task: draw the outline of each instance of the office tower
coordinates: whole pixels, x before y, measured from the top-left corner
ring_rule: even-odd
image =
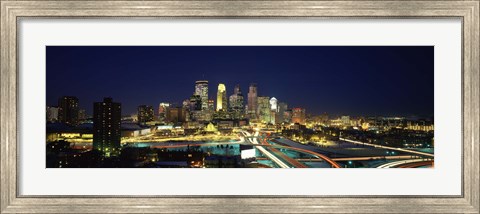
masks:
[[[272,97],[269,102],[270,102],[270,106],[272,111],[278,112],[278,100],[274,97]]]
[[[250,119],[254,119],[257,118],[257,85],[254,83],[252,83],[249,88],[248,97],[248,105],[247,112],[249,116]]]
[[[196,95],[200,96],[201,100],[202,111],[208,109],[208,81],[206,80],[200,80],[195,82],[195,95]]]
[[[59,99],[58,104],[59,109],[58,110],[58,118],[59,122],[64,123],[71,125],[78,125],[79,102],[78,98],[73,96],[64,96]]]
[[[60,108],[56,107],[48,106],[46,108],[46,121],[49,122],[54,123],[52,122],[57,122],[58,120],[58,109]]]
[[[104,157],[117,156],[120,150],[121,126],[121,104],[113,102],[112,98],[104,98],[103,102],[94,102],[93,128],[94,132],[93,139],[93,148],[98,151],[102,152]]]
[[[237,84],[234,89],[234,92],[229,98],[230,109],[235,110],[239,110],[243,111],[244,107],[243,105],[244,99],[244,98],[240,89],[240,86]]]
[[[167,117],[168,109],[170,106],[170,104],[168,103],[160,103],[159,106],[158,112],[158,116],[160,121],[165,121]]]
[[[195,94],[190,97],[189,106],[189,110],[192,111],[198,111],[202,110],[202,101],[200,96]]]
[[[227,101],[226,88],[224,84],[220,83],[218,86],[217,97],[217,106],[216,110],[219,111],[227,111],[227,105],[228,105]]]
[[[140,105],[139,107],[138,105],[137,112],[138,122],[140,123],[144,123],[149,122],[154,120],[154,110],[152,106],[146,105]]]
[[[276,123],[281,123],[286,122],[285,119],[285,112],[288,108],[288,104],[284,102],[279,102],[278,105],[278,114],[277,112],[276,117],[275,119]]]
[[[257,109],[258,115],[258,119],[263,122],[266,123],[270,123],[271,121],[271,114],[270,97],[260,96],[257,99],[257,103],[258,105]]]
[[[232,113],[233,120],[234,119],[240,119],[244,118],[244,110],[245,110],[243,102],[244,102],[244,98],[240,89],[240,86],[237,84],[234,89],[234,93],[229,97],[230,110]]]
[[[270,116],[270,123],[275,124],[277,123],[277,120],[276,120],[278,116],[277,116],[279,111],[278,102],[278,100],[274,97],[272,97],[269,102],[270,104],[270,111],[271,109]]]
[[[187,118],[187,110],[181,107],[170,107],[168,110],[168,115],[167,120],[168,122],[177,123],[186,122]]]
[[[212,111],[214,111],[215,110],[214,99],[209,99],[208,102],[208,106],[207,110]]]
[[[305,123],[305,109],[303,108],[293,108],[292,111],[292,123],[296,123],[303,124]]]

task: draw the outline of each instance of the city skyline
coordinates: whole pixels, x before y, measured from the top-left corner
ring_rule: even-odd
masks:
[[[208,98],[217,100],[217,85],[223,83],[226,87],[226,97],[230,97],[233,93],[235,85],[239,85],[245,99],[245,106],[250,83],[257,83],[258,96],[276,97],[281,102],[287,102],[290,107],[301,107],[316,115],[326,112],[333,115],[396,115],[407,116],[412,115],[433,116],[433,47],[248,47],[256,50],[245,51],[245,47],[51,47],[47,48],[47,106],[57,106],[58,98],[66,95],[79,97],[80,108],[86,109],[88,114],[92,114],[92,103],[107,97],[111,97],[118,102],[122,103],[124,115],[135,113],[139,105],[152,105],[157,113],[157,105],[162,102],[181,104],[183,100],[189,99],[195,90],[195,80],[209,80]],[[316,70],[314,64],[325,64],[325,61],[307,60],[301,58],[313,58],[332,48],[337,55],[351,51],[346,57],[351,57],[361,49],[373,51],[373,56],[365,57],[361,55],[350,66],[338,65],[345,68],[324,69],[341,73],[323,72]],[[173,60],[164,54],[165,49],[180,48],[170,54],[179,56],[183,53],[194,54],[201,50],[213,52],[204,55],[215,56],[218,62],[221,57],[221,50],[226,51],[223,61],[227,58],[234,61],[227,61],[232,67],[230,72],[212,62],[212,71],[206,72],[205,64],[213,60],[201,63],[199,59],[188,58],[188,64],[193,59],[193,64],[201,64],[205,66],[188,70],[189,66],[182,65],[181,60]],[[402,67],[412,68],[400,74],[401,78],[397,78],[398,66],[379,66],[382,59],[388,61],[406,61]],[[306,76],[303,80],[295,80],[295,76],[303,73],[292,68],[303,62],[309,64],[302,67],[318,72]],[[139,61],[144,63],[144,68],[138,65],[137,57],[151,55],[152,50],[156,50],[164,55],[166,60],[149,60],[151,56]],[[289,58],[292,62],[289,69],[284,69],[278,65],[277,73],[268,66],[278,64],[285,65],[285,62],[273,60]],[[237,61],[247,60],[242,66],[255,65],[243,72],[234,66]],[[171,70],[152,69],[153,64],[163,62],[169,65]],[[273,52],[279,48],[294,51],[288,56],[279,56]],[[339,82],[338,78],[331,78],[335,75],[343,75],[342,84],[332,88],[327,85]],[[132,78],[128,81],[124,81],[125,73],[111,71],[139,70],[128,73]],[[90,88],[97,88],[96,93],[80,88],[78,84],[85,84]],[[113,64],[112,60],[128,58],[131,62],[116,61],[127,68]],[[252,54],[263,59],[264,63],[252,63]],[[119,78],[102,84],[94,84],[111,76]],[[88,62],[89,58],[103,54],[104,59]],[[401,59],[385,59],[385,53],[396,56]],[[359,68],[354,72],[344,70],[355,65]],[[383,56],[374,61],[365,60],[381,55]],[[387,72],[380,68],[385,67],[397,72]],[[263,65],[266,72],[257,74]],[[281,87],[271,86],[276,84],[288,84]],[[79,70],[86,71],[71,75],[71,73]],[[86,83],[82,80],[91,80],[92,84]],[[67,81],[72,77],[79,81]],[[389,81],[390,87],[382,86]],[[309,77],[320,77],[316,81]],[[276,77],[286,77],[286,81]],[[390,94],[390,99],[382,98]],[[258,71],[254,76],[251,70]],[[365,71],[366,67],[370,68],[369,72]],[[375,65],[366,66],[369,62]],[[54,89],[62,86],[62,90]],[[92,54],[87,56],[87,52]],[[237,56],[237,60],[232,56]],[[68,65],[68,69],[63,68]]]

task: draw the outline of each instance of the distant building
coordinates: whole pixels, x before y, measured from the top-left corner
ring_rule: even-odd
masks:
[[[263,122],[267,123],[271,123],[271,114],[270,97],[260,96],[257,99],[258,104],[257,109],[257,111],[258,119]]]
[[[161,121],[165,121],[167,117],[168,107],[169,109],[170,105],[169,103],[161,103],[159,104],[158,115],[158,119]]]
[[[256,119],[257,117],[257,103],[258,105],[257,96],[257,85],[254,83],[252,83],[249,87],[248,98],[247,113],[250,119]]]
[[[350,120],[350,116],[341,116],[342,125],[345,126],[350,126],[351,124]]]
[[[215,110],[214,99],[209,99],[208,102],[208,106],[207,110],[212,111],[214,111]]]
[[[84,109],[79,109],[79,117],[78,115],[79,122],[82,122],[86,120],[87,118],[86,110]]]
[[[46,121],[52,123],[57,122],[58,120],[58,109],[60,108],[56,107],[48,106],[46,108]]]
[[[103,102],[95,102],[94,105],[93,128],[93,148],[103,153],[103,157],[118,156],[120,148],[121,130],[121,104],[113,102],[112,98],[104,98]]]
[[[306,116],[305,109],[303,108],[293,108],[292,111],[292,123],[296,123],[303,124],[305,123]]]
[[[224,84],[220,83],[218,86],[217,97],[217,106],[216,111],[227,111],[228,109],[227,97],[226,93],[226,88]]]
[[[138,105],[137,112],[138,122],[140,123],[144,123],[149,122],[154,120],[154,110],[152,106],[146,105],[140,105],[139,107]]]
[[[291,109],[287,109],[287,111],[286,109],[283,115],[284,119],[283,121],[286,123],[292,123],[292,114],[293,114]]]
[[[170,122],[174,123],[185,122],[187,121],[187,110],[181,107],[170,107],[168,112],[168,116],[167,121]]]
[[[229,106],[230,111],[232,111],[233,116],[235,119],[239,119],[244,118],[244,112],[245,108],[243,102],[244,104],[244,98],[240,89],[240,86],[237,84],[234,89],[234,93],[229,97],[229,101],[230,107]]]
[[[59,99],[58,104],[58,121],[62,123],[65,123],[71,125],[77,125],[79,120],[78,121],[79,111],[79,101],[77,97],[71,96],[64,96]]]
[[[286,122],[285,119],[285,112],[286,112],[288,108],[288,104],[284,102],[279,102],[278,105],[278,114],[277,112],[276,117],[275,119],[276,123],[281,123]]]
[[[202,110],[204,110],[208,109],[208,81],[206,80],[200,80],[195,82],[195,95],[196,95],[200,96],[201,102]]]
[[[191,96],[189,102],[189,110],[192,111],[198,111],[202,110],[202,101],[201,96],[195,94]]]

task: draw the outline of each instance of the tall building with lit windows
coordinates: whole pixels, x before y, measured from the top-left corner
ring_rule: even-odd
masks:
[[[257,96],[257,85],[254,83],[253,83],[249,86],[248,99],[247,113],[250,119],[256,119],[257,117],[257,103],[258,105]]]
[[[58,104],[58,120],[59,122],[71,125],[77,125],[79,121],[78,117],[79,113],[79,101],[77,97],[71,96],[64,96],[59,99]]]
[[[270,111],[271,109],[270,116],[270,123],[275,124],[277,123],[276,118],[279,111],[278,100],[274,97],[272,97],[269,102],[270,104]]]
[[[217,106],[216,111],[227,111],[228,105],[227,101],[226,88],[224,84],[220,83],[218,86],[217,97]]]
[[[240,119],[244,118],[244,109],[245,111],[244,104],[244,98],[240,89],[240,85],[237,84],[234,89],[234,93],[229,97],[229,110],[232,112],[234,120],[235,119]]]
[[[206,80],[197,80],[195,84],[195,93],[193,94],[200,96],[202,110],[207,110],[208,108],[208,81]]]
[[[137,112],[138,122],[140,123],[144,123],[149,122],[154,120],[154,111],[153,106],[145,105],[140,105],[139,107],[138,105]]]
[[[158,115],[158,119],[163,122],[165,121],[168,115],[167,115],[169,107],[170,107],[170,104],[168,103],[161,103],[159,104]]]
[[[270,97],[260,96],[257,98],[258,102],[258,108],[257,106],[258,118],[259,120],[265,123],[271,123],[271,112]]]
[[[103,157],[118,156],[120,150],[121,126],[121,104],[119,103],[113,102],[112,98],[104,98],[103,102],[94,102],[93,129],[93,149],[100,151],[103,155]]]

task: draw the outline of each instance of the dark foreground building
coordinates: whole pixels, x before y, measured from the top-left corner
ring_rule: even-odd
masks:
[[[65,97],[61,97],[58,101],[58,121],[62,123],[65,123],[71,125],[76,125],[78,124],[79,106],[79,101],[77,97],[71,96],[63,96]]]
[[[104,157],[118,156],[120,148],[121,130],[121,104],[113,102],[112,98],[104,98],[104,102],[98,102],[94,103],[93,132],[93,148],[101,152]]]

